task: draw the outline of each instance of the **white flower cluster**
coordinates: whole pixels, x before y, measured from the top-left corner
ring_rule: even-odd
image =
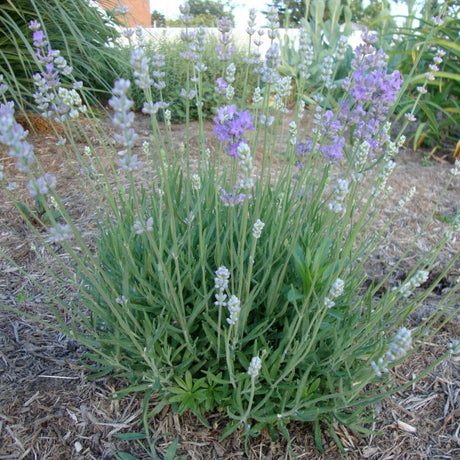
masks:
[[[75,88],[69,89],[62,87],[58,88],[58,97],[60,100],[65,113],[69,117],[73,119],[78,118],[80,113],[86,113],[87,108],[82,102],[82,100],[79,94]],[[65,120],[65,116],[61,116],[58,120],[63,122]]]
[[[287,113],[288,111],[286,104],[286,100],[290,95],[292,91],[292,87],[291,82],[292,82],[292,78],[288,76],[277,79],[274,85],[275,92],[274,99],[274,108],[282,113]]]
[[[241,168],[245,175],[240,183],[240,187],[245,189],[252,188],[254,184],[254,180],[251,176],[253,168],[253,161],[249,145],[242,141],[237,148],[238,156],[238,164],[240,168]]]
[[[237,148],[238,156],[238,162],[239,166],[245,174],[251,173],[253,169],[253,164],[250,147],[247,143],[241,142]]]
[[[304,100],[302,99],[301,98],[299,105],[298,112],[297,116],[300,121],[304,116],[305,112],[305,105],[306,105]]]
[[[332,87],[332,79],[331,79],[333,72],[334,59],[330,56],[326,56],[323,61],[322,69],[323,73],[320,75],[320,79],[323,81],[324,85],[328,87]]]
[[[404,115],[404,116],[408,122],[415,122],[416,120],[416,118],[414,114],[412,113],[407,113],[405,114]]]
[[[229,299],[227,305],[230,315],[226,320],[229,325],[236,325],[239,315],[241,309],[240,307],[241,303],[239,299],[234,295],[232,295]]]
[[[229,316],[226,320],[229,325],[234,325],[238,322],[239,314],[241,310],[241,303],[237,296],[231,295],[227,302],[227,295],[224,291],[228,289],[230,273],[225,266],[222,266],[217,269],[215,273],[216,277],[214,279],[214,287],[219,291],[215,295],[215,299],[214,305],[221,307],[227,306],[229,312]]]
[[[0,75],[0,97],[4,95],[9,88],[4,82],[3,84],[4,77],[1,73]]]
[[[328,208],[332,211],[336,213],[342,212],[343,208],[343,203],[349,191],[348,186],[348,181],[344,179],[339,179],[335,188],[334,195],[334,200],[328,204]]]
[[[227,66],[225,75],[225,79],[228,84],[226,90],[226,97],[229,102],[233,99],[235,92],[234,88],[232,84],[235,80],[235,76],[236,68],[235,64],[232,62]]]
[[[120,297],[115,298],[115,302],[118,303],[118,304],[126,307],[128,303],[128,299],[123,295]]]
[[[342,60],[344,58],[349,45],[348,44],[348,38],[345,34],[339,37],[339,38],[336,49],[334,53],[334,58],[338,61]]]
[[[385,190],[388,179],[392,173],[395,168],[396,164],[393,160],[389,159],[384,165],[380,173],[376,182],[376,186],[372,189],[372,194],[374,197],[379,195],[383,191]]]
[[[297,136],[298,132],[297,129],[297,125],[295,121],[291,121],[289,125],[289,132],[290,136],[289,143],[292,145],[296,145],[297,141]]]
[[[258,220],[254,223],[252,232],[252,236],[256,239],[260,238],[261,234],[262,231],[265,225],[260,219],[256,219]]]
[[[310,73],[308,71],[313,62],[314,56],[314,49],[309,31],[303,26],[302,26],[300,30],[299,45],[299,53],[300,61],[298,65],[298,69],[302,78],[307,79],[310,77]]]
[[[192,190],[197,191],[199,191],[201,188],[201,179],[199,175],[197,174],[193,174],[191,181]]]
[[[388,373],[388,365],[397,360],[405,356],[410,349],[412,341],[411,331],[404,327],[400,328],[390,344],[389,343],[389,348],[385,355],[377,360],[377,362],[373,361],[371,363],[372,368],[378,377],[382,377],[382,373]]]
[[[439,71],[440,70],[439,65],[443,62],[443,58],[446,53],[443,49],[438,49],[433,59],[434,63],[428,65],[429,69],[425,74],[425,77],[427,81],[434,81],[436,77],[435,77],[434,73]],[[424,87],[427,84],[425,83]]]
[[[368,158],[370,149],[370,145],[366,140],[358,145],[354,145],[353,150],[354,162],[353,166],[354,170],[352,176],[353,181],[358,182],[362,180],[363,175],[362,171],[366,165]]]
[[[397,208],[397,212],[400,212],[413,197],[415,195],[416,191],[416,187],[414,186],[413,186],[409,188],[409,189],[406,196],[400,200],[398,201]]]
[[[266,114],[260,114],[259,119],[259,123],[263,126],[268,127],[272,125],[274,121],[274,117],[269,115],[269,116],[264,115]]]
[[[416,288],[427,281],[429,275],[428,271],[421,270],[407,282],[401,286],[400,291],[404,298],[408,298]]]
[[[262,362],[260,358],[258,357],[253,357],[251,360],[247,373],[251,376],[252,379],[254,379],[258,376],[260,371],[262,367]]]
[[[355,156],[354,167],[356,171],[359,171],[363,169],[367,162],[370,150],[370,146],[369,142],[365,141],[361,143],[360,143],[355,150]]]
[[[253,98],[253,104],[256,106],[260,105],[263,100],[263,98],[260,87],[256,87],[254,91]]]
[[[228,288],[228,281],[230,276],[230,272],[228,270],[225,266],[222,266],[217,269],[215,273],[216,277],[214,279],[214,283],[215,283],[214,287],[219,290],[224,290]]]
[[[164,113],[164,117],[166,125],[169,126],[170,126],[171,122],[171,115],[172,115],[170,110],[168,109],[166,109]]]
[[[450,171],[453,176],[459,176],[460,174],[460,159],[456,159],[454,165],[454,166]]]
[[[136,234],[140,235],[141,234],[145,231],[149,232],[153,230],[153,218],[151,217],[150,216],[146,222],[140,220],[136,220],[133,225],[133,230]]]
[[[335,306],[335,302],[332,299],[336,298],[343,294],[345,284],[343,280],[339,278],[337,278],[335,282],[331,285],[328,296],[324,298],[324,303],[327,308],[331,308]]]

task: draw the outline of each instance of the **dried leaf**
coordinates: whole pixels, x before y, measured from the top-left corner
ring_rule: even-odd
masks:
[[[398,428],[402,430],[403,431],[410,433],[414,433],[417,431],[415,427],[402,421],[398,420],[397,422]]]

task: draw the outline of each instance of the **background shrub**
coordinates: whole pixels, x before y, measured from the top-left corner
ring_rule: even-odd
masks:
[[[308,78],[303,78],[301,74],[301,66],[303,57],[287,34],[282,47],[282,64],[280,70],[282,74],[292,76],[296,86],[300,92],[308,95],[313,94],[319,90],[324,82],[320,79],[324,69],[324,59],[334,54],[339,48],[343,48],[345,55],[338,60],[339,64],[335,69],[334,79],[339,83],[349,74],[352,55],[352,49],[344,39],[348,39],[352,32],[352,11],[348,5],[344,5],[338,0],[326,2],[319,0],[308,1],[308,9],[306,13],[307,20],[303,18],[300,22],[300,34],[311,49],[312,59],[308,66]]]
[[[433,2],[427,0],[418,16],[413,10],[405,21],[404,27],[390,29],[387,50],[391,57],[390,65],[399,70],[408,78],[408,90],[404,95],[397,110],[401,116],[411,111],[415,100],[419,100],[414,114],[418,123],[411,124],[409,130],[412,138],[414,151],[419,147],[446,152],[453,158],[460,156],[460,101],[460,28],[458,17],[460,10],[454,2],[443,2],[438,10],[433,10]],[[439,70],[431,71],[429,67],[439,50],[444,53]],[[427,82],[425,94],[421,94],[416,90],[426,80],[422,72],[432,72],[434,79]],[[442,23],[433,29],[433,17],[437,15],[441,18]],[[417,74],[410,75],[415,62],[418,70]]]
[[[187,80],[190,76],[191,69],[188,62],[179,55],[187,50],[187,44],[179,40],[170,40],[165,38],[148,41],[146,54],[151,57],[158,53],[164,56],[165,62],[164,70],[167,76],[167,85],[162,91],[163,99],[171,104],[175,108],[172,112],[172,121],[179,123],[186,121],[186,103],[181,94],[181,89],[187,87]],[[219,41],[208,34],[208,38],[203,55],[203,61],[207,68],[203,74],[202,95],[202,112],[206,119],[211,119],[215,113],[215,108],[222,99],[222,95],[218,94],[215,89],[216,85],[216,79],[225,75],[225,64],[219,60],[216,50]],[[233,85],[235,89],[235,101],[240,105],[244,105],[248,102],[242,100],[243,93],[248,97],[252,93],[257,84],[258,77],[252,72],[246,82],[246,90],[242,91],[245,84],[245,51],[237,47],[232,59],[236,67],[235,81]],[[139,88],[133,87],[132,96],[136,109],[141,109],[146,98]],[[191,104],[189,116],[195,120],[199,117],[196,105]],[[159,100],[160,92],[152,87],[152,100]],[[124,78],[132,78],[129,66],[122,74]],[[127,58],[132,50],[127,47],[121,51]]]

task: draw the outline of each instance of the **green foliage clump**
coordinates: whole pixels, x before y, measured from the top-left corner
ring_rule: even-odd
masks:
[[[359,433],[370,433],[365,424],[373,420],[373,405],[394,391],[390,371],[440,329],[444,311],[459,304],[460,292],[455,287],[446,293],[437,311],[410,332],[406,320],[460,258],[455,253],[434,282],[427,277],[441,249],[459,232],[460,216],[455,216],[438,243],[420,256],[403,282],[383,290],[402,261],[389,268],[380,281],[366,282],[366,265],[411,196],[402,198],[382,229],[373,225],[389,193],[387,182],[403,139],[391,141],[388,121],[401,84],[399,72],[388,73],[384,54],[373,47],[373,34],[367,34],[337,103],[331,94],[338,63],[330,58],[318,93],[312,99],[308,118],[301,88],[293,98],[291,80],[279,75],[279,48],[273,35],[268,59],[254,63],[248,59],[241,90],[227,60],[221,62],[220,87],[227,87],[215,98],[214,136],[205,137],[205,105],[200,104],[207,85],[217,85],[203,65],[207,51],[202,42],[190,41],[181,55],[186,81],[170,81],[159,69],[176,70],[157,56],[146,65],[151,52],[143,41],[132,57],[135,84],[141,90],[152,128],[150,140],[139,147],[129,79],[116,80],[110,102],[115,132],[109,142],[104,132],[95,141],[89,136],[84,154],[77,150],[71,128],[66,131],[68,142],[59,142],[59,148],[73,160],[68,164],[80,181],[99,231],[95,241],[87,241],[56,190],[56,178],[34,163],[33,150],[14,118],[14,107],[7,102],[7,88],[0,79],[0,140],[30,179],[27,188],[31,196],[38,197],[43,210],[40,229],[28,223],[44,260],[53,260],[43,267],[55,280],[52,289],[39,284],[55,316],[55,327],[90,349],[87,357],[96,375],[114,374],[126,380],[126,387],[117,397],[136,391],[145,392],[144,423],[169,405],[179,415],[190,410],[206,425],[208,413],[219,413],[225,421],[222,438],[237,430],[244,436],[283,435],[289,440],[289,422],[298,421],[314,424],[317,444],[321,449],[320,422],[340,445],[333,425],[340,423]],[[78,122],[78,113],[85,111],[80,98],[55,86],[50,89],[56,103],[51,109],[62,115],[64,129]],[[184,144],[179,148],[169,121],[185,107]],[[4,187],[26,220],[20,188]],[[170,100],[167,85],[180,86],[182,105]],[[250,93],[246,83],[255,66],[257,87]],[[423,227],[401,258],[406,257],[426,231]],[[147,404],[154,393],[159,404],[149,413]],[[199,123],[190,124],[191,107],[196,107]],[[460,174],[458,163],[445,187]],[[20,270],[35,285],[40,283]]]
[[[349,72],[352,55],[352,50],[346,41],[352,32],[352,13],[350,8],[339,0],[327,2],[327,9],[325,2],[321,0],[315,0],[309,2],[308,21],[303,18],[300,22],[300,39],[308,43],[309,50],[298,51],[292,39],[285,35],[282,51],[282,63],[280,70],[282,74],[291,76],[294,80],[298,94],[312,95],[321,90],[322,81],[321,77],[324,71],[324,59],[331,56],[340,55],[340,59],[337,59],[338,65],[335,69],[334,80],[339,84]],[[312,56],[309,60],[307,78],[305,76],[306,72],[302,73],[300,65],[305,58],[306,52]],[[330,91],[329,96],[337,98],[339,94]]]
[[[32,76],[37,72],[37,64],[30,44],[32,33],[28,27],[30,21],[35,19],[40,21],[53,47],[60,50],[61,54],[74,69],[75,78],[83,83],[86,94],[94,102],[106,97],[121,67],[118,54],[113,45],[113,41],[119,36],[113,24],[108,24],[108,18],[104,18],[100,10],[91,5],[85,0],[63,0],[47,1],[25,0],[0,0],[0,70],[10,87],[17,106],[23,110],[30,108],[34,89]]]

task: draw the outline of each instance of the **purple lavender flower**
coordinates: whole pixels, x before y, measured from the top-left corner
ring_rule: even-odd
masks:
[[[184,4],[179,6],[179,9],[181,14],[180,18],[186,25],[190,24],[193,19],[193,15],[191,14],[190,13],[190,7],[187,1]]]
[[[252,36],[256,31],[255,27],[256,23],[257,10],[253,8],[252,7],[249,11],[249,15],[248,26],[246,29],[246,33],[250,36]]]
[[[149,69],[151,61],[150,57],[147,56],[143,48],[136,48],[132,50],[131,55],[130,62],[133,67],[133,71],[134,81],[137,86],[142,89],[146,89],[152,86],[153,80],[149,74]]]
[[[220,44],[215,48],[218,53],[218,58],[223,61],[228,61],[231,57],[235,50],[231,43],[232,39],[230,33],[232,29],[232,22],[229,18],[223,17],[218,20],[217,27],[221,35],[219,39]]]
[[[28,26],[33,32],[33,43],[36,49],[35,54],[41,66],[41,72],[33,75],[33,79],[37,90],[33,95],[38,108],[44,117],[53,117],[56,122],[63,122],[67,117],[74,118],[78,117],[79,113],[84,113],[86,110],[77,91],[82,86],[81,82],[75,82],[71,90],[61,86],[60,75],[67,76],[71,74],[72,68],[60,54],[58,50],[51,49],[50,45],[38,21],[31,21]]]
[[[314,130],[318,144],[313,149],[319,150],[328,161],[334,163],[341,161],[344,156],[345,141],[349,140],[352,144],[359,145],[366,141],[374,154],[379,153],[389,138],[383,127],[390,108],[396,99],[402,82],[400,73],[396,71],[388,75],[387,60],[388,56],[381,50],[377,50],[372,44],[375,40],[375,35],[366,31],[363,37],[364,43],[355,50],[355,56],[351,64],[353,72],[351,76],[344,79],[343,87],[347,92],[347,98],[341,105],[337,113],[322,109],[322,100],[317,100],[318,104],[314,114]]]
[[[54,189],[56,185],[56,177],[48,173],[47,173],[43,176],[38,177],[40,178],[30,180],[27,187],[31,196],[34,197],[38,195],[43,195],[47,194],[50,190]]]
[[[169,107],[169,103],[159,101],[154,103],[150,101],[151,102],[144,102],[143,106],[142,111],[144,114],[155,115],[160,109],[165,110]]]
[[[321,152],[324,157],[331,163],[335,163],[341,161],[344,156],[343,150],[345,142],[345,138],[336,136],[331,143],[326,145],[322,146]]]
[[[231,207],[233,207],[238,204],[242,202],[246,197],[246,195],[244,194],[227,193],[225,189],[222,188],[220,191],[219,199],[223,202],[224,206]]]
[[[225,146],[228,154],[237,158],[238,154],[237,150],[240,143],[244,141],[245,130],[254,129],[252,115],[247,111],[242,111],[238,112],[235,105],[228,105],[217,108],[217,114],[214,118],[215,126],[214,133]]]
[[[313,62],[314,56],[314,51],[310,34],[306,27],[302,26],[300,30],[299,43],[299,53],[300,61],[298,67],[299,71],[301,75],[304,79],[308,79],[310,75],[308,71]]]
[[[195,57],[195,69],[198,71],[204,71],[208,68],[203,64],[203,55],[205,51],[206,47],[206,32],[204,28],[200,26],[194,35],[193,41],[190,44],[190,50],[194,53]]]
[[[0,143],[6,145],[8,148],[8,155],[17,159],[16,166],[19,171],[24,172],[29,171],[29,167],[34,161],[34,157],[33,146],[25,140],[28,132],[24,130],[22,126],[15,121],[14,114],[14,106],[13,102],[8,102],[5,104],[0,104]]]
[[[125,79],[121,79],[116,81],[112,92],[113,94],[112,98],[109,100],[109,104],[114,111],[113,120],[113,124],[120,129],[121,133],[115,133],[114,138],[120,145],[126,148],[131,148],[139,137],[131,126],[134,120],[134,112],[130,111],[133,105],[133,101],[127,98],[127,93],[130,87],[130,81]]]
[[[118,162],[121,168],[122,169],[127,171],[130,172],[137,170],[142,166],[143,162],[139,160],[137,154],[131,155],[126,154],[120,158],[119,158]]]
[[[273,84],[277,82],[280,78],[278,68],[281,62],[280,53],[280,49],[278,43],[273,42],[270,46],[266,53],[265,57],[265,61],[262,66],[261,73],[262,81],[269,84]]]
[[[130,9],[130,7],[125,5],[120,5],[115,8],[114,11],[116,14],[125,15]]]
[[[350,125],[354,126],[353,137],[359,142],[368,141],[373,149],[380,149],[387,140],[386,136],[378,136],[383,124],[387,117],[389,109],[396,99],[401,86],[402,80],[399,71],[387,74],[387,61],[388,57],[381,49],[377,51],[372,44],[375,39],[374,35],[366,31],[363,37],[364,43],[355,50],[355,56],[352,62],[353,75],[344,79],[343,87],[348,93],[348,98],[342,106],[338,119],[343,126]]]
[[[217,86],[215,87],[215,91],[220,94],[226,94],[227,89],[228,87],[228,83],[221,77],[220,77],[216,79],[216,82]]]
[[[301,170],[305,165],[305,163],[304,158],[310,154],[312,149],[313,143],[311,139],[309,139],[305,141],[307,142],[301,142],[297,141],[296,154],[297,159],[296,162],[297,168],[298,166]]]
[[[71,227],[67,224],[63,224],[57,223],[54,227],[50,228],[49,232],[49,236],[46,240],[49,242],[61,242],[66,240],[70,238],[72,234]]]

